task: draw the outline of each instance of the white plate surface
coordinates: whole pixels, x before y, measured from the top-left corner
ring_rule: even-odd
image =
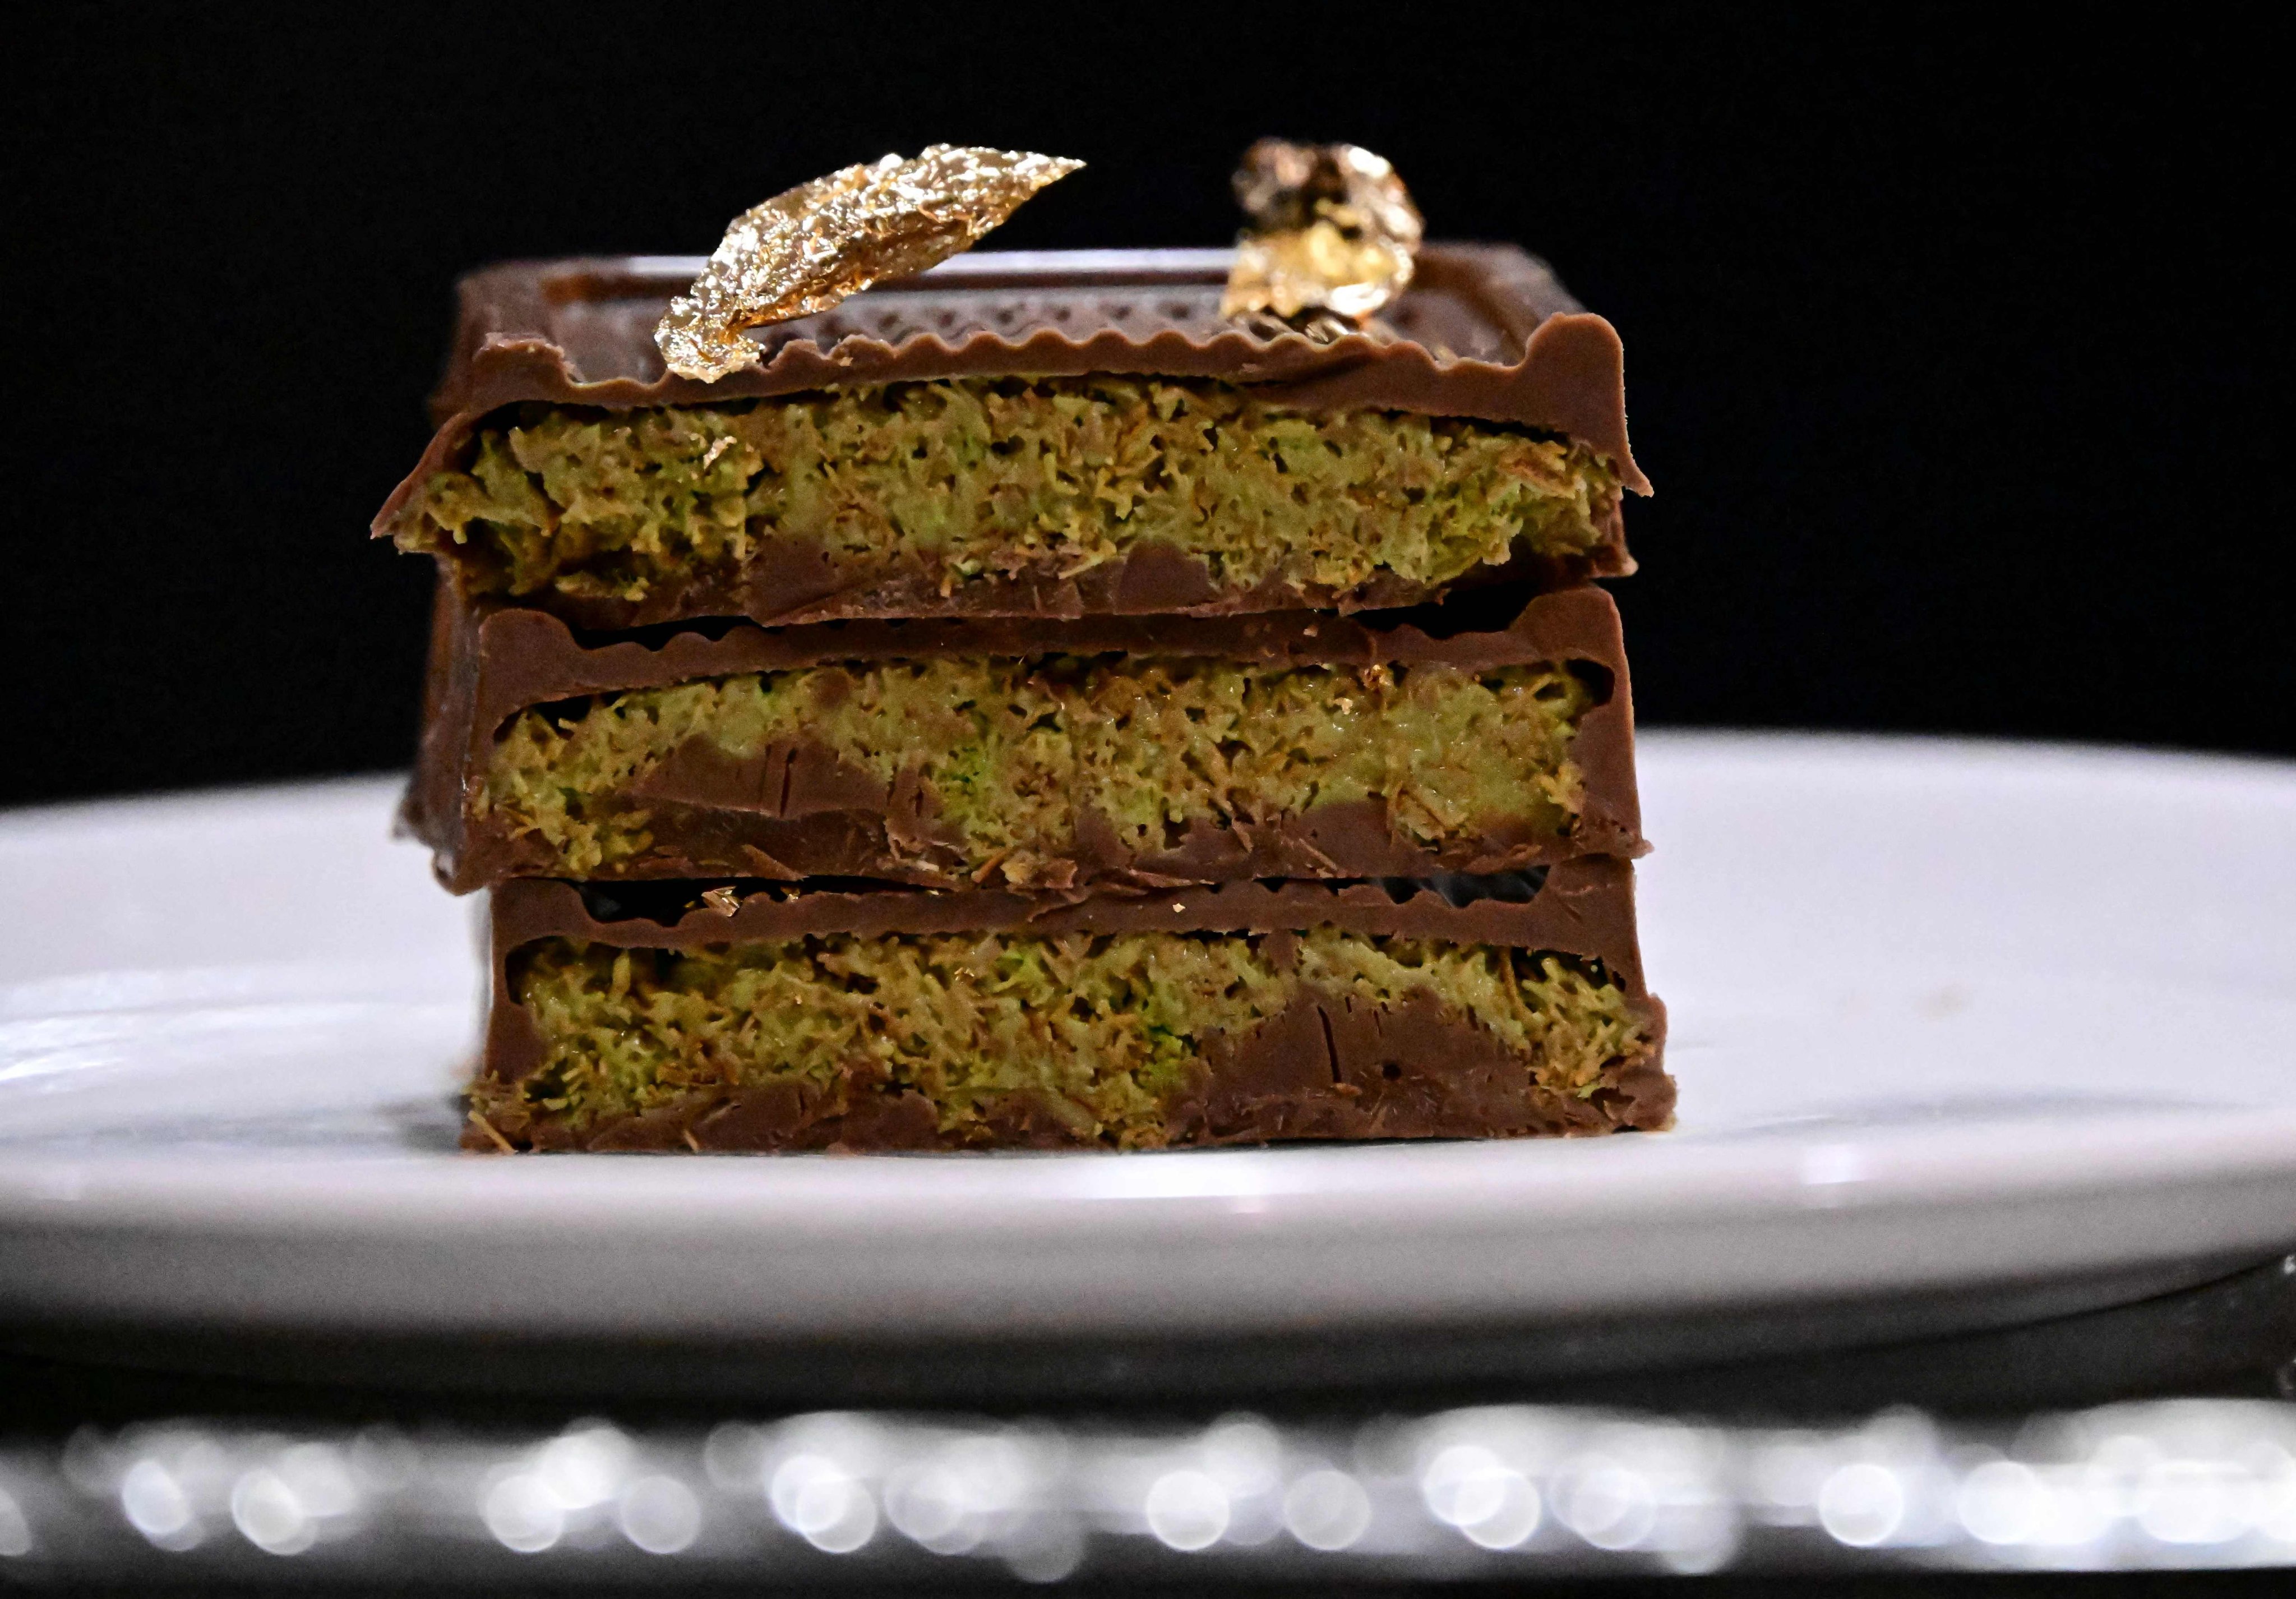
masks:
[[[487,1159],[455,1154],[453,1089],[475,1037],[478,987],[472,907],[433,888],[419,849],[387,837],[395,784],[369,780],[20,812],[0,821],[0,1312],[329,1330],[763,1334],[1206,1331],[1578,1316],[2024,1281],[2279,1247],[2296,1240],[2296,766],[2202,758],[1965,743],[1677,735],[1646,740],[1643,916],[1648,970],[1676,1018],[1669,1063],[1683,1085],[1677,1132],[1600,1141],[1288,1149],[1114,1156]]]

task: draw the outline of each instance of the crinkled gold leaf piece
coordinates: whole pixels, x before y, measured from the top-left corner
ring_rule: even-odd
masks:
[[[1289,323],[1333,315],[1358,324],[1393,300],[1410,283],[1424,223],[1389,161],[1361,147],[1348,144],[1307,145],[1265,138],[1248,150],[1234,179],[1235,194],[1248,218],[1222,301],[1222,316],[1234,318],[1264,312]]]
[[[1040,189],[1082,167],[1082,161],[1026,152],[934,144],[912,160],[890,153],[877,162],[849,167],[771,198],[736,218],[687,295],[674,300],[654,334],[670,372],[711,382],[762,362],[760,349],[742,330],[821,312],[873,284],[915,274],[972,245]]]

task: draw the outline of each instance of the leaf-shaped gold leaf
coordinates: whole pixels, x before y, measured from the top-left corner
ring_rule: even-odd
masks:
[[[742,330],[824,311],[872,284],[913,275],[970,247],[1043,187],[1082,167],[1078,161],[1025,152],[934,144],[912,160],[890,154],[874,163],[849,167],[771,198],[736,218],[688,293],[673,301],[654,334],[670,372],[709,382],[761,362],[760,349]]]

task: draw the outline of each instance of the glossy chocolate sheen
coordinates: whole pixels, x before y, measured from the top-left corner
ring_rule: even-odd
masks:
[[[1310,409],[1387,409],[1528,426],[1581,441],[1607,458],[1628,490],[1650,491],[1628,444],[1620,342],[1610,323],[1578,308],[1545,265],[1512,246],[1438,244],[1423,250],[1414,285],[1383,314],[1393,338],[1353,334],[1320,345],[1296,333],[1264,338],[1218,315],[1228,251],[972,252],[910,279],[876,286],[824,313],[758,330],[764,364],[709,384],[666,374],[651,334],[670,298],[686,288],[702,263],[676,258],[605,258],[504,264],[466,277],[448,368],[431,405],[439,430],[421,461],[378,514],[373,531],[383,537],[431,474],[453,464],[488,414],[522,402],[623,408],[720,403],[839,388],[964,376],[1128,375],[1221,380],[1273,402]],[[793,546],[775,549],[732,574],[701,574],[636,601],[556,595],[537,601],[586,628],[627,628],[709,614],[785,623],[867,615],[1049,615],[1376,607],[1417,604],[1433,592],[1384,574],[1346,594],[1275,582],[1244,593],[1217,590],[1200,560],[1152,546],[1072,580],[1048,573],[978,581],[946,594],[935,574],[888,575],[856,588],[832,571],[823,551]],[[1563,583],[1632,571],[1616,512],[1610,513],[1603,548],[1562,570],[1524,556],[1472,579]]]
[[[1351,933],[1552,952],[1601,963],[1642,1016],[1653,1045],[1611,1085],[1583,1100],[1528,1087],[1522,1064],[1480,1028],[1425,999],[1383,1010],[1337,994],[1308,990],[1285,1011],[1243,1037],[1210,1039],[1198,1081],[1169,1114],[1170,1142],[1181,1145],[1316,1139],[1512,1136],[1661,1128],[1670,1123],[1676,1091],[1662,1065],[1664,1008],[1644,989],[1636,937],[1630,864],[1584,858],[1522,878],[1527,893],[1478,898],[1462,885],[1247,883],[1180,890],[1153,898],[1062,901],[991,892],[755,890],[729,915],[709,907],[662,918],[600,915],[572,884],[514,880],[492,894],[493,992],[483,1075],[516,1083],[540,1064],[542,1043],[510,991],[509,963],[521,945],[557,936],[624,947],[675,948],[833,934],[1218,932],[1282,936],[1327,925]],[[930,1102],[857,1077],[825,1092],[789,1086],[690,1097],[663,1109],[574,1132],[546,1122],[515,1131],[521,1142],[538,1149],[748,1150],[931,1149],[946,1147]],[[998,1117],[997,1147],[1075,1147],[1062,1122],[1017,1100]],[[496,1147],[474,1126],[468,1147]]]
[[[870,660],[1119,653],[1136,658],[1202,657],[1251,664],[1485,668],[1550,663],[1576,665],[1604,692],[1581,719],[1571,754],[1585,777],[1580,821],[1566,839],[1504,825],[1431,853],[1397,836],[1379,802],[1328,806],[1244,831],[1204,820],[1164,853],[1143,857],[1124,851],[1111,830],[1082,817],[1068,892],[1153,892],[1171,884],[1267,878],[1346,878],[1505,871],[1584,853],[1642,853],[1634,771],[1631,691],[1617,612],[1607,593],[1587,587],[1538,597],[1459,631],[1427,631],[1472,614],[1458,603],[1398,620],[1292,613],[1210,618],[860,622],[769,631],[748,624],[586,646],[560,620],[537,611],[471,608],[440,587],[423,742],[405,813],[409,828],[432,846],[440,880],[458,894],[516,877],[553,876],[555,858],[544,845],[476,812],[496,736],[508,720],[532,705],[733,674]],[[931,855],[932,824],[911,780],[887,785],[843,765],[822,745],[775,745],[739,762],[699,738],[683,746],[632,793],[652,817],[652,849],[604,874],[619,878],[868,878],[945,887],[960,882]]]

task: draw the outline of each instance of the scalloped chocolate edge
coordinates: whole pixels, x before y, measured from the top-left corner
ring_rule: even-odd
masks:
[[[1538,429],[1581,441],[1607,457],[1628,490],[1651,492],[1628,442],[1621,342],[1607,319],[1580,310],[1544,264],[1511,245],[1431,244],[1422,250],[1415,283],[1393,310],[1432,306],[1516,358],[1506,362],[1451,356],[1414,341],[1349,334],[1324,345],[1290,333],[1271,339],[1152,305],[1158,290],[1203,289],[1224,280],[1224,253],[1187,251],[972,252],[917,276],[867,290],[830,311],[761,330],[764,364],[709,384],[666,374],[650,334],[661,309],[689,284],[699,261],[611,257],[505,263],[473,273],[458,284],[459,317],[447,372],[430,403],[438,430],[420,461],[379,510],[372,531],[383,537],[429,477],[452,461],[486,416],[509,404],[536,402],[616,409],[713,403],[889,383],[967,376],[1060,376],[1104,373],[1219,380],[1249,388],[1265,400],[1313,409],[1375,408],[1472,418]],[[953,342],[926,331],[890,342],[856,330],[856,319],[893,303],[928,314],[938,301],[956,322],[982,316],[981,298],[999,292],[1069,295],[1074,315],[1019,338],[978,326]],[[1580,576],[1622,573],[1633,568],[1614,528],[1615,548]],[[1142,316],[1115,316],[1128,294],[1148,308]]]
[[[559,879],[514,879],[492,889],[488,909],[496,959],[537,937],[567,936],[625,947],[685,949],[740,942],[832,935],[872,935],[999,931],[1048,935],[1158,932],[1260,934],[1327,926],[1355,934],[1551,951],[1600,962],[1635,995],[1642,993],[1630,862],[1610,857],[1587,857],[1552,865],[1529,896],[1494,894],[1455,904],[1465,896],[1426,882],[1398,896],[1397,886],[1382,882],[1250,881],[1183,887],[1149,897],[1098,896],[1081,900],[983,889],[939,890],[885,886],[818,887],[766,886],[742,894],[733,913],[698,904],[667,923],[642,914],[600,918],[575,884]]]

